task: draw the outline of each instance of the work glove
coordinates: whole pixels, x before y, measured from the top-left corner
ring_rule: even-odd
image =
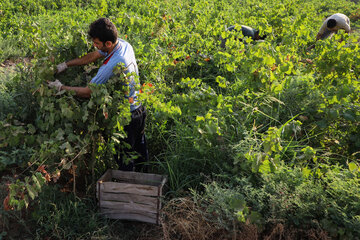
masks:
[[[56,80],[52,82],[50,81],[48,81],[48,87],[54,88],[58,90],[59,91],[62,89],[60,88],[64,85],[57,79]]]
[[[57,73],[60,73],[66,70],[68,67],[66,63],[67,62],[63,62],[63,63],[57,65]]]

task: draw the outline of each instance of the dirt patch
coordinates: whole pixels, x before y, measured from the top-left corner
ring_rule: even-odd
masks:
[[[4,62],[0,63],[0,67],[6,68],[13,67],[17,64],[16,63],[10,60],[5,60]]]
[[[124,227],[121,229],[129,229],[131,234],[138,240],[236,240],[301,240],[305,239],[310,240],[327,240],[331,239],[326,232],[320,229],[299,229],[287,226],[282,223],[275,223],[269,226],[262,232],[256,225],[246,223],[232,222],[233,229],[226,229],[216,221],[216,217],[213,219],[207,219],[204,214],[205,210],[200,207],[189,197],[187,198],[180,198],[169,201],[162,210],[161,225],[149,224],[139,222],[123,221]],[[4,211],[2,201],[7,194],[7,188],[6,184],[14,173],[1,176],[0,193],[0,239],[33,239],[32,231],[37,227],[29,225],[30,219],[31,209],[20,211]],[[120,236],[124,233],[118,232],[111,236]]]
[[[304,240],[302,239],[311,240],[329,240],[331,239],[326,232],[320,229],[297,229],[292,227],[288,227],[281,223],[279,223],[271,227],[267,234],[263,234],[262,238],[260,239],[269,240]]]
[[[237,223],[234,223],[234,230],[230,231],[223,228],[217,223],[209,221],[204,217],[203,212],[190,198],[182,198],[170,201],[163,210],[164,217],[162,221],[162,228],[164,237],[163,240],[173,240],[177,239],[188,240],[206,240],[210,239],[233,240],[256,240],[260,238],[256,226],[249,224],[243,224],[240,228]]]
[[[0,67],[5,68],[12,68],[16,66],[18,64],[22,62],[24,62],[29,63],[31,60],[31,58],[18,58],[16,59],[8,59],[4,61],[1,64],[0,62]]]
[[[1,239],[33,239],[31,231],[25,223],[29,216],[29,211],[25,209],[21,211],[15,211],[7,210],[9,211],[4,210],[3,202],[8,193],[8,184],[14,181],[14,175],[17,174],[15,167],[12,172],[8,169],[2,172],[0,178],[0,233]]]
[[[168,240],[216,240],[273,240],[327,240],[331,239],[326,232],[320,229],[299,229],[287,226],[281,223],[275,224],[262,231],[256,225],[245,223],[233,222],[233,230],[224,229],[215,221],[212,222],[205,218],[203,213],[205,209],[201,209],[189,198],[173,199],[164,207],[163,212],[164,217],[162,221],[163,240]]]

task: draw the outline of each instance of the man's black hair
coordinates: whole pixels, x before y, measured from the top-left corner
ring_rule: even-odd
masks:
[[[328,28],[332,28],[336,26],[337,23],[335,19],[329,19],[327,22],[327,26]]]
[[[106,43],[104,42],[110,41],[115,44],[118,35],[116,27],[108,18],[101,18],[90,24],[88,35],[93,39],[98,38],[101,42]]]

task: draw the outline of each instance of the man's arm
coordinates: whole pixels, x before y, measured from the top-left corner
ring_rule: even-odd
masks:
[[[94,62],[98,59],[104,56],[97,51],[93,51],[95,52],[91,52],[80,58],[74,59],[67,62],[63,62],[57,65],[56,69],[57,67],[56,73],[58,73],[58,74],[64,71],[70,66],[74,66],[85,65],[89,63]]]
[[[90,64],[88,63],[94,62],[98,59],[103,57],[105,56],[101,55],[98,51],[94,51],[92,52],[91,52],[82,57],[75,59],[71,60],[67,62],[66,63],[67,66],[76,66]]]
[[[321,27],[318,33],[317,32],[316,40],[322,39],[325,37],[323,36],[326,31],[328,30],[326,24],[327,24],[327,20],[326,22],[325,20]]]
[[[62,85],[60,89],[60,90],[75,91],[77,96],[79,97],[86,98],[90,98],[91,96],[91,90],[88,86],[84,87],[74,87],[66,86]]]

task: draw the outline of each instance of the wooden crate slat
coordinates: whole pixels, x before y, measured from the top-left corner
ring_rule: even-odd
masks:
[[[111,201],[128,202],[132,202],[142,204],[151,205],[156,206],[158,199],[157,197],[153,197],[140,195],[136,194],[120,193],[113,193],[103,192],[101,196],[101,200]]]
[[[139,214],[132,214],[118,213],[120,214],[114,213],[105,213],[104,216],[111,219],[129,220],[131,220],[138,221],[155,224],[158,224],[158,221],[156,217],[150,217]]]
[[[162,197],[163,195],[163,188],[166,182],[167,182],[167,178],[168,177],[164,176],[163,177],[161,184],[158,188],[158,193],[159,199],[158,204],[158,208],[159,212],[162,207],[161,195]]]
[[[152,174],[147,173],[147,174],[142,173],[138,172],[132,172],[116,170],[112,170],[112,178],[132,180],[136,182],[140,182],[144,183],[145,182],[152,183],[156,183],[160,184],[162,180],[163,176],[162,175]]]
[[[160,185],[161,189],[162,189],[162,188],[165,184],[167,181],[167,177],[165,176],[164,175]]]
[[[100,178],[97,182],[96,189],[96,193],[97,199],[100,199],[99,195],[100,191],[100,184],[105,181],[111,180],[112,170],[110,169],[108,169]]]
[[[158,218],[157,214],[146,212],[141,211],[137,210],[129,211],[122,209],[121,209],[102,208],[100,211],[101,214],[107,217],[115,219],[119,219],[134,220],[153,223],[158,223]]]
[[[157,205],[147,205],[134,203],[118,202],[114,201],[110,201],[100,200],[100,204],[101,208],[105,208],[120,209],[127,211],[139,211],[148,212],[156,214],[158,212]]]
[[[115,180],[111,182],[114,182],[126,183],[133,184],[143,185],[154,186],[158,186],[159,184],[158,182],[154,182],[147,180],[136,180],[132,179],[118,178],[114,178]]]
[[[103,216],[114,219],[132,220],[145,222],[159,224],[161,201],[164,186],[167,180],[167,177],[162,175],[114,170],[108,169],[97,182],[96,191],[100,212]]]
[[[100,184],[100,191],[104,192],[123,193],[137,194],[147,196],[158,196],[158,188],[154,186],[145,185],[133,184],[124,183],[112,182],[104,182]]]
[[[99,178],[101,179],[98,179],[98,182],[103,182],[111,180],[112,176],[112,171],[113,170],[109,169]]]
[[[102,208],[100,211],[101,214],[109,214],[113,213],[118,214],[134,214],[143,215],[149,217],[156,217],[156,214],[154,213],[141,211],[139,210],[130,210],[132,211],[122,209],[106,208]]]

